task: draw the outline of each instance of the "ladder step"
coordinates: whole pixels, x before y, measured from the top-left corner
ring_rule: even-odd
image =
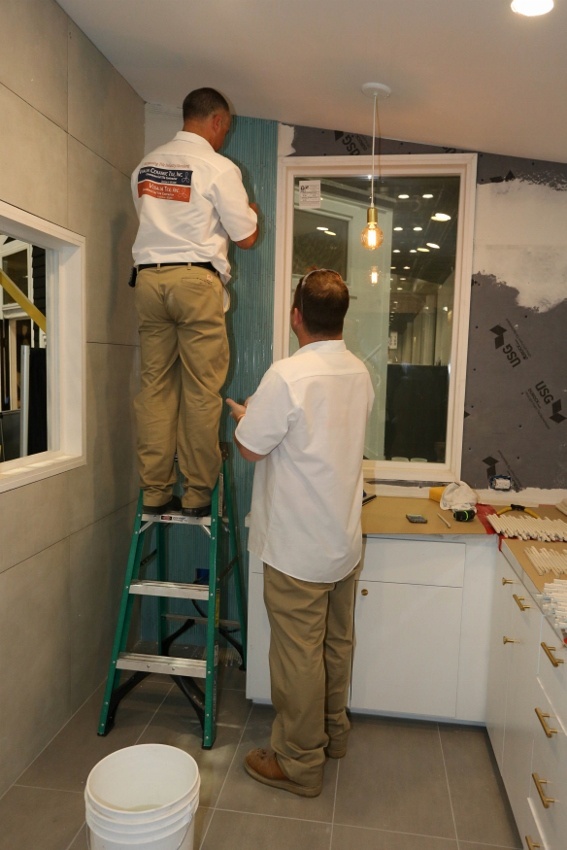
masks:
[[[150,580],[137,580],[130,583],[130,593],[139,595],[174,598],[199,599],[207,601],[209,597],[209,590],[208,585],[172,582],[161,582]]]
[[[160,514],[152,514],[142,513],[142,520],[148,524],[160,522],[165,523],[175,523],[187,525],[197,525],[210,527],[211,523],[211,516],[199,517],[188,517],[179,512],[171,512],[173,513],[158,515]]]
[[[117,669],[129,670],[180,676],[189,676],[203,679],[206,675],[206,661],[204,660],[135,653],[120,653],[116,663]]]

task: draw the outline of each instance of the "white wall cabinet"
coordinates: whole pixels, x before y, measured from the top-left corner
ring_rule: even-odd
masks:
[[[415,539],[369,537],[365,539],[362,571],[358,583],[355,615],[356,645],[354,655],[350,706],[353,711],[376,712],[476,722],[485,722],[487,667],[491,602],[496,546],[494,537],[442,537]],[[257,701],[270,701],[268,660],[269,626],[263,600],[262,564],[250,556],[247,697]]]

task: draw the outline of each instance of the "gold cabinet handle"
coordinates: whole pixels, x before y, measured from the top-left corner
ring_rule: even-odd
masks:
[[[550,738],[555,734],[557,734],[558,730],[552,728],[547,725],[546,720],[552,716],[549,714],[544,712],[540,709],[536,707],[535,712],[545,733],[548,738]]]
[[[361,595],[363,596],[367,596],[369,592],[368,589],[364,588],[361,591]]]
[[[503,577],[501,581],[503,586],[510,584],[514,584],[515,583],[513,580],[509,579]]]
[[[521,611],[529,610],[532,606],[524,604],[525,602],[525,598],[517,595],[518,594],[513,594],[513,598],[516,603]]]
[[[532,777],[544,808],[549,808],[552,803],[557,801],[553,798],[547,797],[543,790],[542,786],[547,784],[548,780],[542,778],[536,773],[532,773]]]
[[[557,649],[556,647],[547,645],[545,642],[541,642],[541,646],[551,663],[554,667],[558,667],[560,664],[564,664],[564,659],[558,658],[553,654]]]
[[[519,641],[515,639],[512,639],[506,636],[503,636],[503,644],[514,643],[519,643]]]
[[[526,843],[528,850],[541,850],[542,846],[542,845],[534,841],[530,836],[526,835],[525,838]]]

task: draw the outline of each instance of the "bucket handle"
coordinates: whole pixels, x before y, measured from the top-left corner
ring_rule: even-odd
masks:
[[[180,850],[189,832],[190,827],[193,820],[193,815],[189,821],[186,829],[180,842],[175,850]],[[87,850],[92,850],[91,846],[90,837],[90,827],[85,823],[86,829],[86,836]]]

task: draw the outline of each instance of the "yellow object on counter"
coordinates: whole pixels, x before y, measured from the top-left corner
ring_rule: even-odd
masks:
[[[429,489],[429,498],[434,501],[439,502],[441,501],[442,494],[446,487],[442,486],[440,487],[433,487]]]

